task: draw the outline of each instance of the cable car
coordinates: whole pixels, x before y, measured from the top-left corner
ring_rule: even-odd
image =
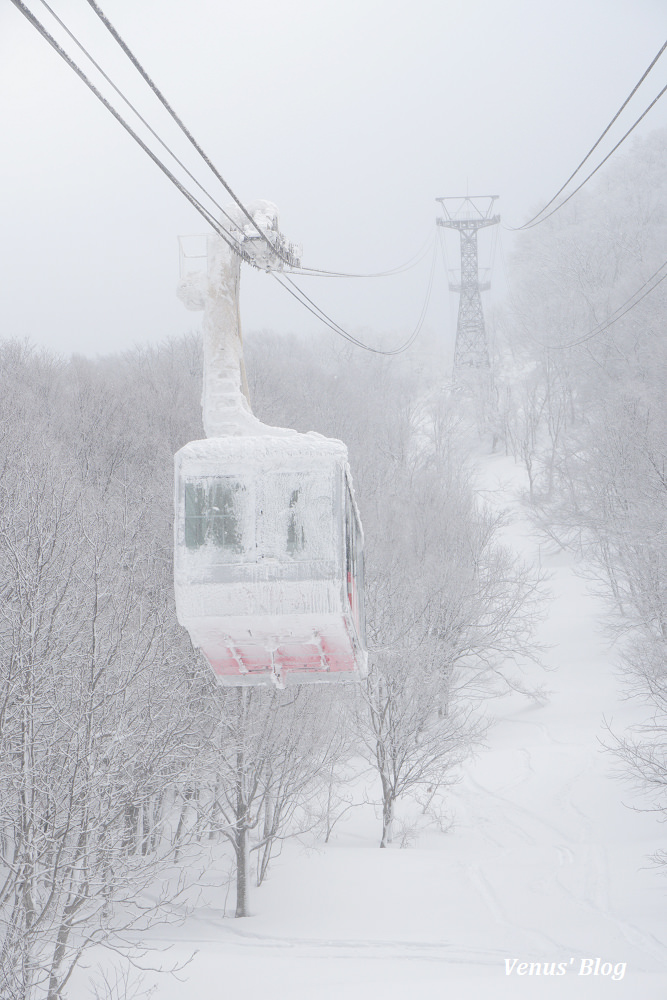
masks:
[[[365,630],[363,600],[363,535],[351,484],[345,444],[311,432],[306,434],[265,427],[263,434],[241,434],[190,442],[175,455],[176,483],[175,589],[179,622],[187,628],[194,645],[200,648],[221,683],[231,685],[274,683],[280,687],[303,682],[357,680],[366,673]]]
[[[208,237],[206,270],[182,273],[179,295],[188,308],[203,308],[204,378],[202,402],[205,439],[187,443],[175,456],[175,540],[174,577],[177,617],[224,685],[274,684],[279,687],[308,682],[357,680],[366,675],[363,569],[363,534],[353,491],[344,443],[312,433],[265,426],[251,412],[244,384],[238,301],[241,257],[251,245],[257,266],[283,267],[286,248],[296,251],[280,234],[275,205],[261,200],[248,207],[258,231],[254,233],[233,205],[224,215],[235,223],[240,253],[218,238]]]

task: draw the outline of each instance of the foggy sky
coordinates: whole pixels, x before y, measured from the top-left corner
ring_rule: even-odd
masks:
[[[269,198],[279,206],[284,234],[303,245],[306,265],[333,269],[373,271],[394,267],[412,256],[434,230],[438,195],[497,194],[504,224],[519,225],[554,194],[619,107],[667,36],[667,11],[663,0],[352,0],[188,0],[103,0],[102,7],[241,199]],[[21,337],[62,352],[104,353],[162,339],[199,326],[200,314],[188,313],[174,295],[178,277],[177,235],[206,232],[205,223],[9,2],[0,9],[1,238],[0,337]],[[429,257],[405,276],[379,280],[302,279],[306,292],[351,330],[382,330],[389,346],[414,326],[424,299]],[[52,0],[53,6],[190,164],[197,162],[83,0]],[[321,333],[317,322],[267,276],[244,268],[242,292],[243,327]],[[452,339],[452,311],[440,263],[426,325]],[[666,82],[665,55],[613,132],[617,140]],[[663,99],[634,134],[641,135],[667,124],[667,100]],[[29,0],[31,8],[49,27],[52,22],[39,0]],[[481,239],[481,263],[489,263],[491,240]],[[502,292],[501,257],[495,254],[495,285]],[[504,230],[501,239],[507,256],[516,237]],[[230,198],[213,184],[211,188],[224,205]],[[450,243],[450,266],[455,266],[456,244]]]

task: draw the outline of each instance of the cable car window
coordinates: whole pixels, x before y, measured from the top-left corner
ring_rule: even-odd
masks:
[[[228,477],[189,482],[185,483],[185,544],[188,549],[197,549],[206,544],[212,545],[227,552],[240,554],[245,551],[243,526],[245,522],[244,511],[246,500],[246,489],[242,482]]]
[[[329,474],[305,473],[278,473],[267,478],[264,490],[263,523],[262,528],[263,543],[262,548],[266,555],[280,560],[305,561],[331,557],[333,550],[333,480]]]
[[[299,516],[298,506],[301,491],[298,488],[292,491],[289,504],[290,510],[288,521],[286,547],[288,554],[295,555],[304,551],[305,547],[305,531],[303,521]]]

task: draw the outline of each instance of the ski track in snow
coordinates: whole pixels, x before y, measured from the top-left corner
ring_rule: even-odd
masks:
[[[511,918],[502,903],[502,899],[494,890],[489,879],[479,865],[468,865],[467,869],[470,880],[477,889],[485,905],[495,920],[504,927],[512,926],[527,934],[530,942],[531,952],[543,952],[550,953],[555,949],[562,953],[563,947],[561,942],[556,940],[543,930],[535,928],[527,928]]]
[[[493,952],[482,949],[467,949],[457,948],[446,942],[413,942],[401,940],[393,940],[309,938],[292,936],[281,938],[259,933],[231,931],[225,925],[215,940],[232,949],[236,948],[255,951],[259,947],[265,952],[271,950],[279,952],[291,951],[314,955],[357,958],[362,954],[364,958],[384,959],[388,957],[406,959],[425,959],[432,961],[462,964],[480,964],[497,966],[504,959],[505,951]],[[202,943],[200,937],[188,941],[181,937],[179,943],[189,943],[192,947]]]

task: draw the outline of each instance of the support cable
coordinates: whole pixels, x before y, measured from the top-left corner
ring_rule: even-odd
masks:
[[[179,117],[104,13],[94,0],[86,0],[93,10],[160,102],[215,176],[225,189],[264,241],[282,260],[287,261],[286,257],[277,250],[222,176],[213,163]]]
[[[209,168],[250,222],[262,238],[283,262],[288,263],[288,259],[271,241],[250,214],[190,132],[112,24],[96,2],[96,0],[87,0],[88,3],[147,84]],[[382,277],[408,270],[413,257],[406,264],[384,272],[369,274],[352,274],[313,268],[298,269],[301,274],[336,277]],[[417,257],[422,252],[418,251]]]
[[[519,231],[531,227],[532,223],[550,207],[576,175],[587,161],[614,124],[667,48],[667,40],[662,46],[633,89],[589,151],[558,191],[544,207],[522,226],[516,227],[513,231]]]
[[[122,92],[95,59],[48,4],[46,0],[38,0],[46,9],[79,49],[88,59],[126,105],[131,110],[163,148],[183,170],[185,173],[231,224],[236,228],[237,224],[232,218],[210,193],[198,180],[151,126],[138,110]],[[230,237],[234,239],[230,233]]]
[[[583,337],[565,344],[555,345],[541,344],[549,350],[563,350],[578,346],[600,335],[628,313],[645,298],[655,290],[667,277],[667,272],[648,288],[645,287],[667,267],[667,259],[643,284],[618,307],[612,313],[610,319],[600,324]],[[642,290],[643,294],[636,298]]]
[[[334,277],[357,278],[376,278],[389,276],[393,276],[397,274],[404,273],[418,265],[427,254],[431,240],[431,236],[429,235],[418,251],[402,265],[384,271],[371,273],[354,273],[335,271],[330,271],[321,269],[301,266],[298,270],[299,275],[307,277]]]
[[[212,214],[178,179],[149,147],[62,47],[33,13],[21,0],[10,0],[127,132],[235,254],[254,266],[258,267],[232,235]],[[323,323],[340,336],[362,349],[384,356],[395,356],[407,350],[417,337],[424,323],[433,284],[436,257],[434,252],[426,295],[416,327],[404,343],[391,351],[371,347],[347,332],[311,299],[285,274],[286,280],[292,288],[283,282],[274,271],[270,272],[282,287]],[[51,9],[46,0],[39,0],[150,132],[227,219],[232,220],[187,169],[116,86],[87,51]],[[117,40],[127,54],[218,179],[228,191],[268,245],[274,251],[274,247],[208,159],[118,35]],[[387,272],[381,272],[371,275],[358,275],[310,270],[323,275],[357,277],[378,277],[398,273],[416,265],[426,255],[421,249],[407,264]],[[106,23],[106,19],[93,0],[87,0]],[[111,24],[106,24],[112,34],[117,35]]]
[[[518,227],[506,227],[516,231],[522,231],[534,228],[551,217],[565,205],[569,202],[571,198],[583,188],[628,137],[658,101],[667,91],[667,84],[659,93],[634,123],[612,149],[585,179],[559,204],[546,215],[534,222]]]
[[[284,263],[288,259],[274,246],[237,197],[152,80],[101,9],[93,0],[86,0],[159,100],[202,158],[205,163],[228,192],[265,241]],[[209,191],[205,188],[152,127],[51,7],[46,0],[39,0],[54,19],[133,113],[200,190],[233,226],[237,224]],[[428,239],[421,249],[403,264],[385,271],[370,273],[352,273],[313,268],[299,268],[298,273],[308,276],[366,278],[385,277],[405,272],[418,264],[428,252]],[[36,28],[38,23],[33,15],[30,19]],[[233,235],[225,230],[229,238],[234,240]],[[74,64],[68,59],[69,64],[74,68]]]
[[[250,258],[239,246],[231,235],[197,199],[192,195],[123,118],[53,37],[21,0],[10,0],[76,74],[151,159],[231,249],[236,254],[249,263],[254,263]]]
[[[321,322],[344,339],[355,345],[369,352],[385,356],[396,356],[406,351],[414,342],[422,328],[427,312],[432,290],[435,269],[436,255],[434,247],[430,273],[425,297],[416,327],[404,343],[395,349],[385,350],[374,348],[364,343],[343,328],[309,298],[289,276],[285,275],[280,276],[274,272],[270,272],[275,280]],[[283,278],[293,287],[289,288],[282,279]]]

